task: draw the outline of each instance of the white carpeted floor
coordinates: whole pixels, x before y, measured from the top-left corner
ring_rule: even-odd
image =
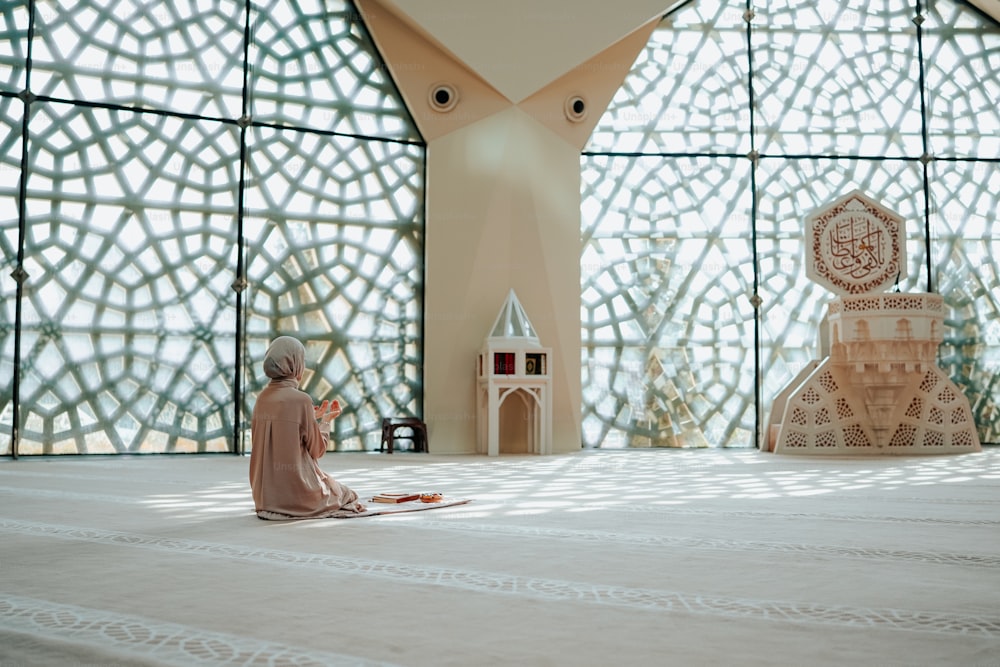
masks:
[[[452,457],[411,453],[326,455],[323,467],[363,494],[394,490],[437,491],[474,502],[450,508],[358,519],[271,523],[254,517],[246,476],[249,459],[230,456],[0,459],[0,666],[40,665],[385,665],[478,667],[488,665],[809,665],[1000,665],[1000,448],[987,448],[983,453],[948,457],[827,459],[784,457],[750,451],[616,451],[554,456]]]

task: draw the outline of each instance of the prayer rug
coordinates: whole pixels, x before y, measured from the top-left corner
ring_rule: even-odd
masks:
[[[296,517],[265,511],[258,512],[257,516],[262,519],[276,521],[304,520],[318,518],[329,518],[344,519],[368,517],[388,514],[423,511],[455,506],[469,503],[473,499],[462,499],[444,500],[432,503],[425,503],[418,500],[393,504],[371,502],[367,500],[363,501],[367,509],[363,512],[355,512],[348,510],[339,510],[320,517]]]

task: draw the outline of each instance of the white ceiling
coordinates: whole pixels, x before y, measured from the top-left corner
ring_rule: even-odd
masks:
[[[494,0],[386,0],[402,18],[435,40],[512,102],[519,102],[618,41],[652,19],[663,14],[680,0],[504,0],[501,4]]]

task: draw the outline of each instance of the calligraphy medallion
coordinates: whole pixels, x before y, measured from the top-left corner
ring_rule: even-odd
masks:
[[[807,220],[807,277],[840,295],[853,295],[881,291],[894,284],[906,275],[904,226],[901,218],[860,192],[855,191],[812,214]]]

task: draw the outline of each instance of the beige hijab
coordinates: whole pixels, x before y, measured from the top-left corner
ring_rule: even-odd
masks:
[[[304,372],[305,364],[305,349],[302,343],[294,337],[288,336],[279,336],[271,342],[266,352],[263,364],[263,369],[266,376],[272,379],[272,382],[294,380],[297,386],[299,380]]]

